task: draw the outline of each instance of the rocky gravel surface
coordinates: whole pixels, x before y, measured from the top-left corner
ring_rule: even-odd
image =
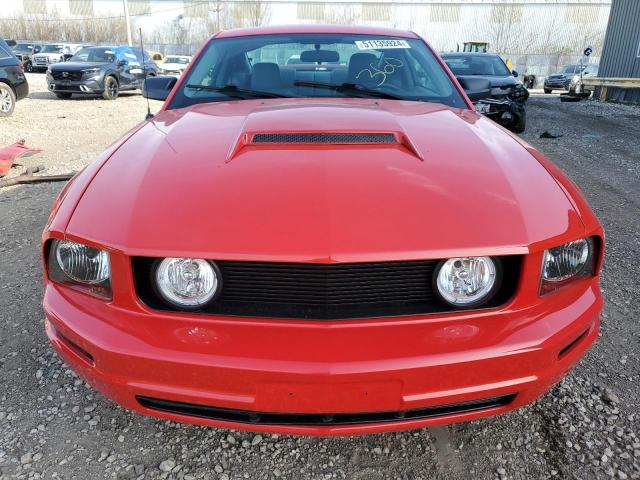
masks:
[[[49,347],[43,331],[39,237],[50,206],[62,184],[22,186],[0,191],[0,446],[0,478],[125,479],[388,479],[586,479],[599,478],[640,479],[640,309],[635,278],[640,260],[640,108],[596,103],[561,104],[556,96],[534,96],[530,99],[528,128],[523,137],[553,158],[580,185],[607,230],[607,256],[602,279],[606,300],[600,339],[576,369],[551,391],[533,404],[503,416],[473,422],[409,432],[329,439],[260,434],[201,427],[158,420],[125,411],[92,390],[68,368]],[[52,173],[79,169],[144,116],[144,103],[136,93],[113,102],[91,99],[57,101],[43,89],[43,76],[30,75],[32,98],[19,103],[15,117],[0,121],[0,146],[24,137],[29,145],[45,149],[42,155],[24,160],[23,164],[45,164]],[[561,137],[554,139],[538,138],[544,130]]]

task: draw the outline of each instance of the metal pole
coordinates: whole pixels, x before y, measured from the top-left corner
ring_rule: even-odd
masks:
[[[123,0],[123,4],[127,31],[128,46],[132,46],[132,41],[131,24],[127,0]]]

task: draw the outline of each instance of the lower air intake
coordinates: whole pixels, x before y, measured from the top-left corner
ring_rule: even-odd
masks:
[[[350,133],[263,133],[261,134],[255,134],[252,139],[253,144],[277,143],[282,144],[308,144],[312,143],[327,144],[397,144],[398,142],[394,134],[362,133],[358,133],[354,134]]]
[[[142,407],[162,412],[214,420],[262,425],[325,426],[393,422],[432,418],[456,414],[472,412],[505,406],[512,402],[517,394],[509,394],[502,396],[446,405],[428,407],[404,411],[360,413],[309,414],[283,413],[270,413],[221,408],[159,399],[141,396],[136,397]]]

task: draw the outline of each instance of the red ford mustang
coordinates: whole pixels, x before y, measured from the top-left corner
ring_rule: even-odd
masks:
[[[603,230],[576,186],[537,150],[476,112],[469,98],[484,94],[483,82],[459,84],[434,51],[413,33],[373,28],[299,26],[222,32],[209,40],[180,79],[160,76],[147,81],[146,96],[166,100],[161,112],[126,135],[69,183],[56,201],[43,236],[46,331],[57,352],[92,386],[126,408],[168,419],[233,428],[315,435],[353,434],[416,428],[479,418],[521,407],[543,394],[579,360],[597,336],[602,299],[598,281],[603,252]]]

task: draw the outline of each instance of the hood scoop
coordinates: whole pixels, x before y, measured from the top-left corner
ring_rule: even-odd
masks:
[[[395,135],[391,133],[255,133],[251,140],[250,144],[345,144],[349,145],[354,144],[397,144],[399,143]]]
[[[244,148],[285,148],[290,145],[310,146],[315,145],[354,146],[363,145],[374,147],[401,148],[406,150],[413,156],[423,161],[424,159],[408,136],[401,132],[335,132],[331,133],[317,132],[262,132],[258,133],[242,133],[228,153],[226,162],[229,162],[239,155]]]

